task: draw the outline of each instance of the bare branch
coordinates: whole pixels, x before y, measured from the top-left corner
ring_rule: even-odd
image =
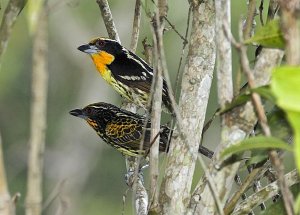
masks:
[[[248,197],[247,199],[238,204],[232,215],[246,214],[253,208],[263,202],[266,201],[274,196],[280,191],[280,187],[278,186],[279,182],[278,180],[268,185],[257,192]],[[287,186],[291,186],[297,183],[299,183],[300,179],[297,170],[293,170],[285,175],[284,178],[287,184]]]
[[[140,157],[136,158],[126,157],[125,159],[127,171],[130,176],[128,180],[132,182],[127,184],[133,192],[133,200],[134,208],[136,209],[136,213],[140,215],[146,215],[148,206],[148,195],[143,183],[143,176],[139,171]],[[120,39],[115,26],[110,8],[107,0],[95,0],[99,6],[109,37],[116,40],[120,43]],[[122,108],[126,109],[133,112],[136,112],[136,105],[125,100],[122,100]],[[138,28],[137,25],[133,25],[136,27]],[[138,37],[138,31],[137,33],[137,39]],[[137,43],[137,40],[134,42]]]
[[[231,213],[234,209],[238,201],[242,195],[248,188],[257,176],[257,175],[261,173],[264,168],[255,168],[254,170],[250,172],[250,173],[245,180],[243,184],[239,188],[230,200],[226,205],[226,206],[224,209],[224,211],[225,215],[227,215]]]
[[[217,56],[217,68],[218,90],[218,100],[221,107],[225,107],[226,104],[232,100],[233,94],[232,71],[231,42],[227,40],[223,30],[223,21],[230,25],[230,1],[226,0],[215,1],[216,15],[216,34]],[[224,168],[222,170],[218,171],[214,169],[210,169],[210,174],[214,176],[213,179],[216,185],[216,193],[221,202],[222,209],[231,187],[228,182],[233,180],[239,164]],[[197,195],[201,193],[201,204],[191,205],[195,212],[195,213],[212,214],[217,213],[213,196],[210,190],[210,186],[206,186],[202,191],[201,189],[202,179],[197,186]],[[221,116],[221,141],[217,151],[214,154],[213,163],[217,163],[221,160],[219,154],[221,150],[220,150],[233,144],[232,138],[237,129],[230,125],[230,121],[227,114]]]
[[[277,150],[271,150],[269,153],[270,159],[277,173],[279,184],[283,197],[284,203],[287,213],[287,214],[291,215],[294,214],[293,203],[293,197],[284,179],[284,168],[282,162],[279,157],[276,151]],[[263,132],[266,136],[271,136],[271,131],[268,125],[267,119],[263,105],[260,97],[257,93],[253,93],[251,94],[253,106],[255,107],[260,125],[261,125]],[[241,57],[240,55],[242,69],[243,71],[246,75],[248,80],[248,84],[251,89],[255,88],[256,87],[254,75],[250,68],[249,62],[247,56],[247,50],[245,46],[241,45],[238,50],[240,51]]]
[[[141,0],[136,0],[134,15],[134,18],[132,32],[130,48],[132,52],[135,52],[137,47],[139,35],[140,24],[141,18]]]
[[[96,2],[98,5],[100,9],[104,23],[106,27],[108,34],[111,39],[114,39],[118,41],[119,42],[121,42],[114,23],[111,11],[107,0],[96,0]]]
[[[182,50],[179,62],[176,78],[175,85],[174,91],[175,90],[174,94],[176,97],[179,87],[180,89],[179,80],[181,76],[181,67],[185,51],[185,49],[188,43],[187,40],[189,29],[190,23],[191,11],[191,7],[190,5],[188,13],[187,22],[186,30],[184,39],[183,44]]]
[[[228,40],[223,29],[223,22],[226,22],[229,27],[231,22],[230,1],[228,0],[215,1],[216,13],[216,34],[217,56],[217,69],[218,91],[218,97],[219,103],[221,108],[224,108],[226,104],[232,100],[233,96],[232,70],[231,44]],[[226,123],[224,116],[222,124]]]
[[[12,201],[8,190],[6,175],[5,167],[4,162],[3,151],[1,133],[0,135],[0,208],[1,214],[6,215],[14,215],[15,213],[15,206]]]
[[[24,7],[27,1],[25,0],[10,0],[8,3],[3,16],[0,28],[0,62],[2,57],[2,56],[6,49],[10,35],[11,35],[12,29],[16,21],[18,16]]]
[[[270,159],[277,173],[285,205],[284,204],[288,214],[294,214],[293,209],[293,197],[284,180],[283,173],[284,175],[284,168],[282,163],[276,151],[272,149],[269,153]],[[250,68],[249,61],[247,55],[247,48],[243,44],[239,44],[235,42],[233,43],[237,49],[240,53],[240,61],[242,69],[245,74],[247,78],[249,87],[252,89],[257,87],[255,79],[254,72]],[[256,92],[251,94],[252,99],[252,103],[257,113],[258,120],[262,128],[263,132],[266,136],[271,136],[271,132],[267,122],[267,120],[260,96]],[[242,34],[240,31],[240,40],[242,40]],[[232,41],[234,41],[233,37],[231,36]]]
[[[152,22],[153,41],[154,47],[153,57],[154,61],[154,78],[153,88],[154,90],[152,98],[151,124],[151,138],[153,141],[155,137],[160,131],[161,108],[162,104],[163,74],[163,66],[165,58],[161,55],[164,51],[163,42],[163,37],[164,27],[165,23],[163,18],[167,16],[168,9],[167,0],[162,0],[158,2],[158,6],[156,9]],[[159,165],[159,138],[157,138],[150,150],[150,190],[151,200],[150,211],[154,211],[159,214],[159,205],[158,201],[159,193],[158,185]]]
[[[235,128],[235,132],[231,133],[223,133],[224,136],[228,136],[232,143],[238,142],[244,139],[247,134],[251,133],[255,124],[256,124],[257,120],[252,104],[249,102],[244,105],[236,108],[231,111],[229,116],[230,116],[231,123]],[[263,49],[258,58],[254,67],[254,71],[253,72],[257,86],[265,85],[269,82],[272,69],[280,63],[283,55],[282,51],[274,49]],[[205,207],[205,205],[199,206],[196,205],[201,205],[204,200],[202,199],[207,197],[206,193],[203,192],[203,189],[209,189],[204,178],[198,184],[192,197],[191,208],[197,207],[198,213],[203,212],[201,209]],[[234,45],[239,46],[239,44],[235,41],[230,32],[230,28],[224,22],[224,29],[228,38]],[[226,180],[230,183],[222,188],[225,189],[224,194],[228,193],[227,188],[230,189],[233,180]],[[228,170],[227,174],[233,174],[235,168],[237,171],[236,163]],[[211,171],[215,172],[214,167],[219,164],[212,164]],[[219,147],[215,153],[218,153]],[[224,177],[227,178],[227,176]]]
[[[37,29],[34,35],[33,56],[32,81],[32,93],[31,116],[31,131],[29,145],[30,151],[29,151],[27,192],[26,199],[26,215],[37,215],[41,214],[42,208],[42,187],[43,165],[43,158],[45,143],[46,117],[48,79],[47,62],[48,38],[47,27],[48,29],[48,18],[45,12],[45,5],[43,5],[39,12],[39,19]]]
[[[300,65],[300,34],[299,21],[300,5],[300,1],[298,0],[281,0],[279,1],[282,12],[281,19],[281,29],[282,29],[285,41],[285,44],[287,63],[291,65]]]
[[[214,26],[214,7],[212,1],[202,2],[196,1],[192,3],[193,20],[189,48],[189,52],[182,82],[182,89],[179,104],[182,117],[178,110],[173,94],[169,93],[176,118],[180,137],[175,135],[170,146],[165,173],[161,188],[160,202],[163,207],[163,213],[174,214],[185,214],[186,201],[189,197],[196,159],[198,158],[205,172],[207,172],[204,161],[198,154],[198,144],[201,139],[201,133],[204,121],[214,65],[215,59]],[[168,87],[171,88],[165,64],[163,69]],[[210,175],[206,175],[211,188],[215,186]]]
[[[253,27],[254,18],[256,14],[256,0],[249,0],[248,3],[248,9],[246,23],[244,24],[243,31],[244,39],[251,37],[251,34]]]
[[[127,171],[128,171],[126,175],[126,182],[130,189],[132,190],[133,194],[133,205],[136,211],[136,214],[141,215],[147,215],[148,213],[148,196],[146,188],[144,186],[142,173],[140,172],[139,165],[140,163],[139,158],[127,157],[126,160]]]

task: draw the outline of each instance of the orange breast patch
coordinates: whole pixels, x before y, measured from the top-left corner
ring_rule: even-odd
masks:
[[[103,77],[104,76],[107,71],[107,65],[111,64],[114,60],[114,56],[104,51],[101,51],[101,52],[93,54],[91,56],[95,65],[96,65],[97,69]]]

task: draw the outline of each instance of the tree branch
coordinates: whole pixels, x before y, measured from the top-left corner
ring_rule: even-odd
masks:
[[[120,43],[121,42],[114,23],[111,11],[107,0],[96,0],[96,4],[97,3],[99,7],[101,12],[102,18],[106,27],[107,32],[109,36],[109,38],[116,40]]]
[[[48,34],[47,30],[48,26],[48,16],[45,12],[46,8],[45,3],[38,13],[39,18],[38,25],[33,37],[34,41],[33,48],[33,57],[32,80],[32,93],[31,116],[31,131],[29,145],[28,176],[26,202],[26,215],[37,215],[41,214],[42,208],[42,188],[43,166],[43,157],[45,145],[46,118],[47,104],[48,73],[47,68]]]
[[[280,0],[279,3],[280,3],[280,7],[282,11],[281,20],[281,29],[282,29],[285,41],[285,46],[287,62],[290,65],[300,65],[300,30],[299,25],[300,1],[298,0]]]
[[[163,207],[163,213],[174,214],[185,214],[186,209],[188,202],[195,165],[197,157],[206,173],[205,164],[202,159],[198,154],[199,143],[201,139],[201,133],[204,121],[207,104],[212,78],[215,59],[214,27],[215,28],[214,18],[215,14],[212,1],[202,2],[196,1],[191,2],[193,15],[192,30],[190,37],[189,51],[183,75],[181,94],[179,104],[181,115],[179,112],[173,95],[170,95],[176,117],[179,134],[179,136],[173,135],[172,142],[169,150],[164,178],[162,183],[160,197],[160,202]],[[167,72],[164,65],[163,69],[169,89],[171,88]],[[215,187],[209,174],[207,178],[212,187]]]
[[[142,174],[139,171],[140,158],[135,159],[131,157],[126,157],[125,159],[127,171],[129,175],[130,174],[129,181],[132,176],[132,183],[128,183],[128,187],[129,186],[133,192],[133,200],[134,208],[136,209],[136,213],[140,215],[146,215],[148,206],[148,195],[144,186]],[[110,38],[114,39],[121,43],[117,30],[115,26],[110,8],[107,0],[95,0],[99,6],[106,29]],[[136,112],[136,107],[133,103],[123,100],[122,103],[122,108],[126,109],[133,112]],[[138,38],[138,29],[134,35]],[[133,30],[137,30],[134,28],[138,28],[138,25],[134,25]],[[137,43],[137,40],[132,38],[132,42]],[[135,21],[138,18],[134,18]],[[131,175],[130,173],[135,173]],[[137,46],[134,44],[133,45]]]
[[[248,197],[248,198],[237,205],[232,215],[247,214],[251,209],[265,201],[266,201],[276,195],[280,190],[279,184],[279,180],[276,181],[266,186],[257,192]],[[300,179],[297,170],[293,170],[285,175],[284,179],[289,187],[297,183],[299,183]]]
[[[141,18],[141,0],[136,0],[134,15],[134,18],[132,32],[130,48],[132,52],[135,52],[137,47],[139,35],[140,24]]]
[[[4,160],[3,151],[1,133],[0,136],[0,208],[1,214],[6,215],[14,215],[15,213],[15,205],[14,205],[9,192],[7,183],[5,166],[4,164]]]
[[[227,39],[224,33],[223,28],[223,21],[230,25],[230,1],[226,0],[221,1],[215,1],[216,15],[216,34],[217,56],[217,64],[218,96],[218,100],[221,108],[231,101],[233,96],[232,69],[231,44]],[[216,189],[215,191],[221,201],[222,208],[230,189],[232,185],[225,184],[229,181],[233,181],[235,174],[239,165],[238,164],[231,167],[224,168],[220,171],[215,170],[209,173],[214,176],[213,179],[216,185]],[[221,160],[219,152],[226,147],[230,146],[233,142],[232,137],[236,129],[231,125],[227,114],[221,115],[221,141],[218,149],[214,154],[213,163]],[[195,212],[198,213],[209,214],[213,214],[217,212],[216,209],[213,196],[211,194],[210,187],[208,186],[202,191],[201,196],[202,196],[201,201],[202,206],[198,205],[194,206]]]
[[[294,214],[293,203],[293,197],[284,179],[284,167],[278,155],[276,150],[270,150],[269,153],[270,159],[277,173],[279,184],[283,197],[285,207],[288,215]],[[271,137],[271,131],[268,124],[267,119],[265,112],[260,96],[256,93],[251,94],[253,106],[255,107],[259,122],[265,135]],[[247,51],[246,46],[242,45],[237,47],[240,52],[241,56],[240,55],[242,70],[246,74],[248,82],[250,89],[256,88],[255,79],[252,71],[251,71],[247,55]]]
[[[239,142],[245,138],[247,134],[251,133],[255,124],[256,124],[257,120],[253,107],[250,101],[246,103],[246,104],[236,108],[229,112],[229,115],[228,115],[232,125],[234,125],[235,131],[229,138],[233,143]],[[272,69],[280,63],[284,53],[280,50],[272,49],[263,49],[257,59],[253,72],[256,84],[256,86],[261,86],[265,85],[269,82],[271,74]],[[206,206],[202,205],[203,199],[207,197],[206,193],[203,192],[203,190],[208,188],[208,186],[205,179],[202,179],[198,184],[192,197],[191,208],[199,207],[198,212],[202,210],[200,209]],[[223,29],[224,29],[227,38],[232,42],[232,36],[230,32],[230,28],[224,23]],[[219,165],[219,163],[212,162],[210,171],[216,172],[215,167]],[[238,168],[233,166],[238,164],[234,164],[228,171],[227,174],[235,174],[234,169]],[[232,186],[233,179],[226,184],[223,189],[225,189]],[[215,153],[219,153],[220,148],[218,147]],[[211,174],[216,178],[217,177],[215,174]],[[201,207],[197,206],[200,203]],[[223,193],[226,194],[226,192]]]
[[[0,62],[2,57],[2,56],[6,49],[10,35],[11,35],[12,29],[16,21],[18,16],[24,7],[27,1],[25,0],[10,0],[7,5],[6,9],[5,9],[0,28]]]
[[[167,9],[167,2],[168,1],[164,0],[159,2],[159,6],[156,10],[155,14],[153,18],[152,27],[153,36],[154,54],[154,68],[153,87],[154,91],[152,97],[151,123],[151,138],[153,141],[155,137],[160,131],[160,124],[161,114],[162,98],[163,80],[162,71],[163,65],[162,58],[161,54],[163,50],[163,46],[162,42],[163,38],[164,23],[162,17],[162,16],[168,12],[163,9]],[[159,212],[158,195],[159,194],[158,190],[159,160],[159,138],[156,138],[150,149],[150,192],[151,200],[150,211]]]

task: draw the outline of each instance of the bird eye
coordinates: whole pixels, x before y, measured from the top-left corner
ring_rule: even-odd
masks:
[[[104,47],[105,43],[105,41],[99,39],[99,40],[96,41],[96,46],[102,48],[100,47]]]
[[[85,112],[87,112],[85,113],[89,115],[92,114],[93,111],[92,108],[86,108]]]

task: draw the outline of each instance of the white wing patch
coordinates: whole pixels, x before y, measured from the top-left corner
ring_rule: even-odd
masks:
[[[142,76],[120,76],[122,75],[118,76],[126,80],[130,80],[135,81],[136,80],[140,81],[141,80],[146,80],[146,77]]]
[[[153,74],[152,72],[147,70],[143,64],[142,62],[141,64],[141,61],[145,63],[146,64],[147,64],[141,57],[139,60],[135,59],[125,47],[123,47],[122,50],[124,51],[128,58],[134,60],[136,62],[147,71],[151,74],[153,75]],[[143,80],[145,80],[144,78]]]

